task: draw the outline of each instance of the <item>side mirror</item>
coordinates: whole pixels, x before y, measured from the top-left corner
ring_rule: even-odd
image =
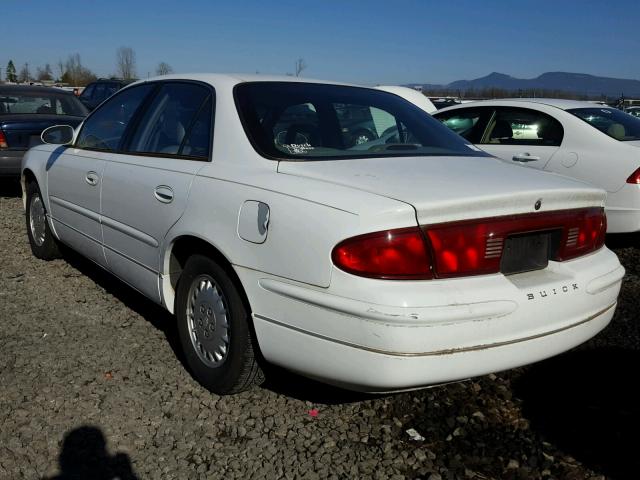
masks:
[[[64,145],[69,144],[73,140],[74,132],[73,127],[66,125],[55,125],[45,129],[41,135],[41,139],[45,144]]]

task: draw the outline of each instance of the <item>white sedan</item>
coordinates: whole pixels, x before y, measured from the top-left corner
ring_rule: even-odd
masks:
[[[362,391],[387,391],[416,388],[466,378],[530,363],[563,352],[589,339],[606,326],[613,315],[624,271],[615,255],[603,245],[606,222],[603,207],[606,192],[574,180],[511,166],[478,150],[418,108],[394,94],[367,88],[280,77],[207,75],[165,76],[128,85],[100,106],[75,131],[60,125],[43,133],[44,140],[60,145],[41,145],[30,150],[22,163],[22,178],[28,235],[33,253],[42,260],[56,257],[60,242],[81,253],[176,315],[182,348],[194,377],[210,390],[224,394],[239,391],[262,379],[259,358],[323,381]],[[349,129],[355,120],[368,123],[385,143],[373,142],[369,150],[353,144]]]
[[[593,184],[607,191],[606,207],[609,233],[640,232],[640,147],[640,119],[613,108],[592,103],[557,99],[506,99],[475,102],[444,109],[433,115],[475,145],[505,161],[573,177]]]

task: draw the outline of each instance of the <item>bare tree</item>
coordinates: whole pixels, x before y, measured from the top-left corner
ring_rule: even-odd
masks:
[[[46,63],[44,68],[38,67],[37,69],[37,73],[36,77],[38,81],[49,81],[53,80],[53,77],[51,68],[50,64]]]
[[[156,70],[156,75],[165,75],[173,73],[173,69],[172,68],[168,63],[164,62],[160,62],[157,67]]]
[[[295,61],[295,76],[297,77],[301,76],[301,74],[307,67],[307,65],[303,58],[299,58],[299,59]]]
[[[65,72],[64,63],[62,60],[63,59],[59,59],[57,63],[57,66],[59,73],[58,79],[62,79],[63,76]]]
[[[130,47],[121,47],[117,49],[116,56],[116,64],[117,72],[123,79],[128,80],[134,79],[136,76],[136,66],[135,51]]]
[[[18,76],[18,81],[21,83],[26,83],[30,81],[30,76],[29,64],[25,63],[20,71],[19,75]]]
[[[62,82],[68,83],[73,86],[83,86],[95,80],[97,76],[87,68],[82,65],[80,55],[77,53],[69,56],[64,66],[65,67],[65,71],[61,78]]]

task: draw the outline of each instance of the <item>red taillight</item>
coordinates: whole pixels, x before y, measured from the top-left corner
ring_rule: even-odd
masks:
[[[1,129],[0,131],[0,148],[8,148],[8,143],[7,145],[6,137],[3,131]]]
[[[640,184],[640,168],[639,168],[631,174],[626,181],[626,183],[635,184]]]
[[[394,279],[428,279],[432,278],[429,255],[425,243],[423,235],[418,227],[392,230],[353,237],[340,243],[333,249],[332,258],[335,265],[343,270],[356,275],[375,278]]]
[[[435,277],[443,278],[495,273],[499,273],[505,239],[512,235],[556,230],[561,232],[559,247],[550,260],[561,261],[571,259],[594,251],[603,246],[606,229],[606,217],[602,208],[593,208],[555,212],[519,215],[458,222],[424,227],[425,232],[431,242],[434,261]]]
[[[562,239],[556,260],[561,261],[575,258],[592,252],[601,248],[604,244],[607,227],[606,216],[603,209],[592,209],[580,211],[573,219],[568,219],[563,234]]]
[[[550,260],[561,261],[572,259],[594,251],[603,246],[606,230],[606,217],[602,207],[555,212],[518,215],[470,220],[422,227],[423,233],[417,228],[397,229],[353,237],[338,244],[331,254],[335,265],[345,271],[360,276],[389,279],[419,279],[446,278],[496,273],[500,272],[504,243],[509,236],[539,232],[559,232],[559,244],[552,253]]]

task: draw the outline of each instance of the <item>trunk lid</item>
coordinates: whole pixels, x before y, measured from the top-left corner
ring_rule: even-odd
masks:
[[[0,116],[0,129],[4,132],[9,150],[24,150],[38,144],[42,143],[40,136],[43,130],[54,125],[69,125],[75,128],[85,118],[76,116],[62,115],[32,114],[11,114]]]
[[[278,173],[311,178],[362,190],[398,200],[412,205],[416,210],[418,223],[423,225],[476,218],[579,208],[594,206],[604,206],[605,191],[579,181],[555,174],[514,166],[490,157],[453,157],[410,157],[376,158],[322,161],[289,162],[281,161],[278,167]]]

